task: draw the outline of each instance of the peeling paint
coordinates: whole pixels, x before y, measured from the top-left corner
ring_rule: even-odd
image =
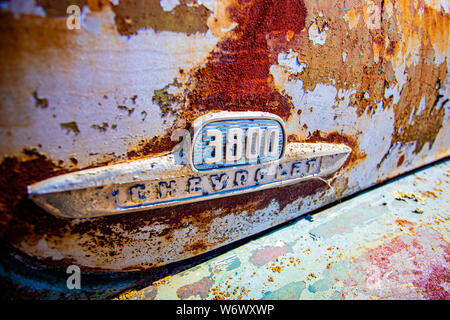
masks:
[[[409,194],[415,194],[439,184],[442,189],[442,196],[448,190],[450,181],[444,182],[450,163],[446,160],[395,180],[321,211],[315,213],[260,236],[223,254],[203,262],[192,268],[165,278],[164,282],[150,285],[137,293],[130,299],[143,299],[147,292],[159,291],[155,299],[182,299],[176,294],[179,287],[208,278],[215,283],[208,292],[203,291],[202,299],[251,300],[281,299],[370,300],[401,299],[426,300],[448,300],[449,289],[448,285],[450,268],[448,228],[450,216],[445,197],[431,197],[421,214],[413,213],[418,203],[407,197],[404,202],[396,200],[392,194],[399,189]],[[229,270],[223,268],[219,270],[213,267],[232,256],[244,262],[237,269]],[[251,264],[256,253],[264,264]]]
[[[204,298],[208,295],[208,291],[210,290],[214,283],[215,282],[210,279],[205,277],[197,282],[181,287],[177,290],[177,294],[179,298],[184,299],[188,298],[189,297],[198,295],[199,297]]]
[[[208,8],[202,5],[196,6],[187,6],[188,1],[183,0],[178,4],[171,3],[163,8],[159,0],[132,1],[128,0],[121,0],[119,4],[114,6],[115,18],[117,28],[120,34],[125,35],[132,35],[143,29],[151,28],[157,32],[164,30],[182,32],[189,35],[197,32],[204,33],[208,31],[207,20],[211,13]]]
[[[5,116],[0,117],[0,147],[4,155],[19,155],[24,147],[41,145],[40,151],[49,154],[56,162],[61,160],[68,164],[69,154],[80,154],[79,161],[80,168],[102,163],[103,154],[114,152],[118,160],[126,159],[128,151],[139,144],[142,139],[148,140],[166,133],[174,123],[176,117],[169,115],[162,120],[160,107],[152,101],[153,91],[160,89],[177,77],[181,68],[187,70],[201,62],[217,41],[212,35],[187,35],[179,33],[164,31],[158,33],[150,32],[125,40],[118,35],[112,19],[115,15],[107,5],[100,10],[91,12],[101,23],[102,33],[97,36],[81,29],[74,31],[66,29],[64,19],[23,16],[18,20],[3,12],[0,27],[3,33],[12,37],[1,37],[2,57],[0,67],[0,79],[2,98],[0,108]],[[90,129],[93,122],[100,125],[104,122],[117,125],[116,129],[109,132],[108,139],[92,137],[103,132]],[[59,124],[75,121],[79,131],[79,135],[65,135]],[[31,95],[35,91],[38,99],[46,99],[48,107],[44,109],[34,107],[37,100]],[[118,104],[135,111],[130,116],[117,108]],[[90,48],[92,54],[86,60],[84,48]],[[8,125],[18,129],[9,132]],[[159,50],[154,50],[154,43],[158,44]],[[169,55],[174,58],[165,60]],[[103,52],[109,52],[106,58]],[[44,123],[46,130],[41,130]],[[136,95],[138,99],[130,99]]]
[[[321,45],[325,44],[327,36],[328,24],[324,23],[321,27],[316,20],[310,26],[308,30],[309,35],[309,39],[312,40],[314,45]]]
[[[42,7],[38,6],[35,0],[11,0],[9,1],[5,1],[0,4],[0,11],[11,12],[15,18],[19,18],[21,15],[28,14],[40,16],[44,17],[46,14]]]
[[[449,67],[449,9],[446,1],[353,1],[337,2],[288,0],[281,6],[275,1],[240,1],[228,0],[206,1],[71,1],[83,8],[83,28],[75,31],[65,27],[66,1],[26,1],[21,9],[16,1],[2,3],[0,24],[2,52],[0,62],[0,144],[3,181],[2,187],[9,199],[1,203],[3,236],[16,247],[49,263],[60,266],[75,262],[92,269],[134,270],[150,268],[201,253],[268,228],[397,175],[449,155],[450,84]],[[320,180],[239,197],[175,208],[95,220],[92,224],[81,221],[69,222],[52,217],[26,201],[22,184],[64,172],[157,155],[171,150],[177,142],[170,139],[172,132],[179,128],[189,129],[192,121],[205,113],[225,110],[258,110],[275,113],[285,120],[289,141],[346,143],[354,151],[338,178],[331,179],[330,186]],[[321,292],[324,283],[307,283],[301,295]],[[287,287],[276,294],[288,294],[291,289]],[[35,174],[33,165],[43,167]]]

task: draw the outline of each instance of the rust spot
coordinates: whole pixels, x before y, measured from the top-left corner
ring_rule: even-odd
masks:
[[[47,108],[49,104],[48,103],[48,99],[44,98],[39,98],[38,95],[37,91],[34,91],[32,94],[32,95],[35,100],[35,106],[38,107],[43,108]]]
[[[438,197],[434,192],[430,191],[420,191],[419,189],[419,193],[425,196],[426,197],[434,199],[438,199]]]
[[[33,206],[32,202],[27,198],[27,185],[37,182],[43,179],[68,172],[55,164],[51,160],[32,149],[26,149],[22,152],[31,159],[20,161],[15,157],[8,157],[4,159],[0,165],[0,235],[2,236],[9,232],[8,236],[15,239],[24,237],[23,231],[26,227],[14,220],[19,219],[23,214],[27,215],[29,206]],[[35,217],[34,223],[38,225],[44,222],[39,220],[39,217]],[[39,213],[43,213],[43,210],[38,209]],[[10,226],[10,222],[12,222],[12,226]]]
[[[405,157],[404,155],[401,155],[399,159],[398,158],[397,167],[399,167],[403,164]]]
[[[190,6],[187,5],[189,1],[183,0],[173,10],[169,12],[164,11],[160,4],[160,0],[121,0],[117,6],[112,6],[115,13],[115,20],[118,32],[123,35],[132,35],[136,33],[141,29],[151,28],[157,32],[164,30],[182,32],[189,35],[198,32],[204,33],[208,31],[207,20],[211,13],[204,5]]]
[[[60,123],[60,127],[66,129],[67,131],[68,132],[73,131],[75,134],[76,135],[80,133],[80,131],[78,127],[76,122],[75,121],[71,121],[71,122],[64,123]]]
[[[400,237],[396,237],[389,242],[382,246],[369,250],[369,257],[372,264],[378,267],[382,270],[387,270],[390,266],[390,258],[391,256],[408,248],[408,246]]]
[[[193,243],[189,244],[185,246],[184,247],[185,250],[191,252],[195,254],[207,251],[207,250],[209,247],[205,242],[205,241],[200,240]]]
[[[133,150],[129,150],[127,153],[127,159],[134,159],[141,158],[148,155],[156,156],[159,154],[170,152],[175,146],[180,141],[171,141],[171,133],[166,134],[168,135],[162,136],[158,136],[154,137],[148,141],[143,141]]]
[[[300,139],[297,134],[289,134],[287,140],[288,143],[293,142],[300,142]]]
[[[78,5],[81,9],[85,5],[87,5],[91,11],[100,11],[104,6],[109,4],[110,0],[37,0],[36,4],[42,7],[45,12],[47,17],[58,17],[67,16],[67,8],[71,5]]]
[[[68,160],[70,160],[72,164],[76,166],[77,164],[78,166],[78,160],[76,158],[72,157]]]
[[[449,294],[445,284],[449,282],[449,270],[446,257],[450,255],[450,246],[440,234],[431,228],[418,228],[414,234],[403,234],[384,242],[377,247],[369,250],[362,256],[351,262],[358,270],[362,266],[371,266],[361,271],[366,274],[367,284],[361,283],[362,286],[379,282],[375,288],[366,286],[363,290],[370,294],[374,294],[382,298],[396,299],[409,296],[409,299],[449,299]],[[413,286],[399,286],[400,283],[409,283]],[[374,267],[378,276],[374,277]]]
[[[177,291],[177,296],[181,299],[186,299],[192,296],[194,296],[198,295],[203,299],[207,298],[210,290],[214,284],[214,280],[213,280],[208,277],[205,277],[200,280],[191,284],[180,287]]]
[[[276,1],[260,1],[250,2],[243,1],[229,7],[228,12],[232,20],[239,24],[224,39],[220,41],[208,57],[206,62],[202,67],[192,70],[189,82],[185,85],[188,90],[185,97],[170,97],[174,101],[186,101],[178,115],[178,119],[182,119],[189,123],[201,115],[211,111],[244,111],[249,110],[270,112],[278,115],[285,120],[289,118],[293,107],[289,97],[282,95],[274,88],[269,69],[277,55],[268,45],[267,37],[277,39],[279,43],[287,44],[286,35],[288,31],[298,34],[303,30],[306,12],[303,2],[299,0],[289,0],[282,6],[277,5]],[[138,146],[127,153],[127,158],[132,159],[164,152],[170,152],[178,142],[170,140],[170,132],[164,136],[155,137],[148,141],[143,142]]]
[[[280,94],[274,87],[272,77],[269,72],[270,65],[275,61],[277,52],[271,51],[268,44],[268,38],[277,39],[280,43],[287,44],[286,36],[289,32],[300,33],[303,29],[305,24],[306,10],[302,0],[286,0],[281,7],[278,2],[273,0],[265,1],[238,1],[236,5],[229,5],[228,10],[231,19],[238,24],[224,39],[219,42],[203,66],[193,72],[191,81],[188,85],[191,89],[187,96],[189,102],[184,111],[184,116],[189,120],[209,111],[230,110],[228,111],[249,110],[272,112],[287,120],[291,114],[292,104],[289,98]]]
[[[292,76],[302,80],[304,91],[313,91],[318,83],[323,83],[335,86],[337,90],[344,89],[349,90],[357,88],[357,92],[352,97],[350,104],[356,107],[359,116],[363,115],[367,108],[375,106],[375,101],[382,101],[384,94],[384,83],[386,75],[379,70],[384,71],[385,63],[382,55],[378,52],[379,48],[384,48],[384,38],[382,33],[368,31],[362,23],[356,24],[350,29],[348,24],[342,17],[342,13],[348,10],[346,2],[335,2],[332,6],[309,3],[308,10],[314,12],[323,11],[323,17],[313,17],[316,25],[327,25],[329,29],[327,33],[326,42],[319,48],[308,38],[308,34],[303,34],[297,39],[292,40],[291,48],[298,53],[298,60],[303,62],[308,66],[300,75]],[[356,13],[360,8],[356,3],[348,12]],[[364,99],[365,92],[370,93],[370,99]],[[373,59],[376,54],[378,59]]]
[[[336,132],[332,132],[321,135],[323,134],[318,130],[316,130],[309,135],[304,141],[313,143],[318,142],[338,143],[342,143],[346,145],[352,149],[352,152],[342,167],[350,166],[354,165],[360,161],[364,160],[368,156],[364,152],[359,151],[359,143],[354,137]]]
[[[448,72],[446,63],[444,61],[439,67],[424,61],[416,66],[410,67],[405,71],[408,75],[408,81],[403,87],[398,105],[394,105],[395,121],[394,123],[395,129],[392,135],[391,147],[398,143],[412,143],[416,142],[416,146],[414,152],[419,153],[427,142],[430,149],[436,137],[441,129],[445,114],[445,110],[444,106],[448,101],[443,99],[439,92],[440,84],[443,83]],[[420,50],[421,59],[425,59],[430,49],[423,45]],[[417,109],[421,102],[421,98],[425,100],[425,108],[418,114]]]
[[[450,300],[450,293],[444,289],[444,284],[448,284],[450,281],[450,269],[444,266],[433,266],[432,270],[428,277],[424,279],[416,280],[415,279],[412,283],[424,297],[429,300]],[[448,247],[446,248],[448,252]]]
[[[311,41],[306,41],[303,34],[291,41],[289,47],[299,53],[299,59],[309,66],[299,75],[295,76],[302,80],[305,91],[313,90],[319,82],[333,85],[338,89],[358,89],[352,97],[349,104],[356,107],[358,116],[369,114],[376,109],[378,103],[383,102],[384,107],[393,108],[395,115],[395,130],[393,134],[392,145],[398,142],[408,143],[417,142],[415,152],[419,153],[427,142],[431,147],[442,125],[446,101],[439,98],[438,82],[443,83],[447,73],[445,60],[439,67],[432,62],[437,54],[445,56],[448,49],[450,15],[430,8],[423,3],[411,8],[404,2],[394,2],[394,14],[389,17],[383,14],[383,7],[388,3],[383,1],[379,4],[382,12],[379,28],[368,30],[364,23],[355,23],[350,25],[341,17],[346,5],[344,2],[336,3],[332,7],[308,3],[308,11],[321,10],[326,18],[331,32],[327,33],[326,43],[318,49]],[[385,88],[397,85],[396,70],[402,62],[406,63],[405,73],[409,79],[403,86],[399,103],[394,105],[392,98],[385,98]],[[419,116],[414,114],[412,124],[408,123],[411,114],[420,104],[422,97],[426,97],[426,107]],[[364,5],[356,5],[350,10],[359,17],[364,11]],[[414,50],[419,61],[415,64],[410,63],[410,50]],[[366,98],[365,92],[370,95]]]
[[[396,46],[396,42],[394,41],[389,41],[388,45],[386,49],[386,55],[390,56],[391,58],[394,54]]]
[[[407,220],[401,219],[396,219],[395,222],[401,226],[403,227],[410,226],[414,226],[414,223],[411,222]]]

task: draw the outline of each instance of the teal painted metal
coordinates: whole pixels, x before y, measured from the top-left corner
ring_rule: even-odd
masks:
[[[446,299],[450,299],[450,196],[450,159],[444,161],[395,180],[321,211],[298,219],[283,227],[180,273],[162,279],[143,289],[128,291],[122,294],[118,299]]]

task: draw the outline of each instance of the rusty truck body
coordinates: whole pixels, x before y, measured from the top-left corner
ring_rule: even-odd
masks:
[[[3,241],[51,266],[64,267],[74,264],[91,271],[125,271],[149,269],[202,254],[282,223],[450,154],[450,79],[449,72],[450,6],[446,0],[401,1],[387,0],[342,1],[274,0],[113,0],[90,1],[12,0],[1,2],[0,117],[0,233]]]

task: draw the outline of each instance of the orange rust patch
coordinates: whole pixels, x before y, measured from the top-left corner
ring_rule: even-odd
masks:
[[[282,95],[274,88],[272,76],[269,69],[277,55],[273,48],[269,48],[267,37],[274,39],[280,44],[286,45],[291,38],[303,31],[306,14],[306,10],[301,0],[288,0],[280,7],[275,0],[265,1],[258,0],[252,2],[240,1],[227,7],[227,12],[231,20],[238,24],[225,38],[220,41],[202,66],[191,71],[188,83],[186,85],[187,94],[181,99],[186,102],[182,110],[177,116],[179,121],[173,126],[172,131],[182,123],[190,123],[196,118],[211,111],[262,111],[274,113],[286,120],[290,117],[293,106],[289,97]],[[178,142],[170,141],[170,131],[167,135],[153,138],[141,144],[127,153],[127,158],[132,159],[163,152],[169,152]],[[282,51],[281,45],[275,50]]]
[[[0,236],[4,236],[7,232],[9,237],[16,239],[24,230],[23,226],[14,221],[28,206],[31,202],[27,197],[27,185],[37,182],[43,179],[62,174],[68,171],[63,169],[44,156],[38,153],[34,150],[24,150],[24,153],[31,158],[24,161],[19,161],[14,157],[8,157],[4,159],[0,165]],[[38,224],[44,222],[37,219],[34,222]],[[12,222],[13,227],[9,228]]]
[[[388,42],[388,47],[387,45],[386,50],[385,52],[387,57],[390,59],[394,54],[396,46],[396,41],[391,40],[391,41]]]
[[[401,155],[397,163],[397,167],[399,167],[403,164],[405,157],[404,155]]]
[[[376,108],[376,102],[384,101],[384,93],[385,81],[390,82],[390,73],[386,74],[389,67],[384,60],[380,48],[384,47],[385,40],[383,35],[385,31],[381,30],[372,31],[365,28],[361,19],[353,21],[351,30],[343,15],[346,11],[355,17],[361,15],[360,3],[356,5],[349,10],[345,7],[349,5],[344,2],[335,2],[332,6],[316,3],[307,3],[308,11],[312,11],[316,14],[321,11],[324,16],[313,16],[314,23],[319,26],[328,25],[326,41],[322,46],[315,45],[308,37],[308,33],[304,33],[290,42],[289,47],[298,53],[298,61],[306,64],[307,66],[300,75],[289,77],[298,78],[303,82],[304,91],[313,91],[318,83],[324,83],[333,85],[338,89],[344,89],[348,90],[357,88],[357,92],[351,97],[350,105],[357,107],[359,117],[368,109]],[[369,93],[370,99],[365,98],[365,92]]]
[[[415,3],[404,1],[398,1],[392,4],[385,2],[392,7],[396,20],[386,19],[383,24],[384,28],[388,27],[392,31],[387,36],[389,40],[385,53],[385,58],[396,68],[400,67],[402,63],[406,64],[405,72],[408,76],[408,80],[403,86],[400,101],[394,106],[395,118],[395,129],[392,136],[392,146],[399,142],[405,143],[417,142],[414,152],[419,153],[427,142],[431,148],[442,125],[444,117],[444,105],[448,101],[442,101],[438,91],[448,72],[445,60],[439,67],[433,64],[434,57],[448,55],[449,45],[450,15],[431,8],[422,1]],[[423,97],[425,99],[426,105],[419,115],[416,111]]]
[[[411,222],[407,220],[402,219],[399,219],[395,220],[396,223],[403,227],[408,226],[414,226],[414,223]]]
[[[323,135],[319,130],[315,130],[317,131],[312,132],[308,137],[304,139],[304,142],[309,142],[313,143],[317,142],[340,143],[344,144],[351,148],[352,152],[344,164],[343,168],[347,166],[352,166],[359,162],[363,160],[367,157],[366,153],[360,151],[358,141],[354,137],[336,132],[327,133]]]
[[[398,105],[394,107],[395,117],[395,128],[391,145],[394,145],[399,142],[406,143],[413,142],[417,142],[415,152],[420,152],[426,143],[429,142],[429,148],[431,148],[435,139],[441,128],[445,114],[445,105],[449,100],[443,100],[437,89],[443,84],[448,71],[446,63],[442,63],[438,69],[433,65],[424,62],[406,71],[409,76],[408,82],[404,85]],[[425,99],[425,108],[418,114],[417,109],[423,96]],[[421,50],[424,57],[427,51]],[[408,122],[414,112],[411,123]]]
[[[110,1],[108,0],[37,0],[36,4],[40,6],[44,9],[47,17],[63,17],[67,16],[67,8],[71,5],[76,5],[81,8],[85,5],[92,11],[100,11],[104,6],[109,5]]]
[[[287,140],[288,143],[293,142],[300,142],[300,139],[297,134],[289,134]]]
[[[317,25],[327,24],[329,28],[325,43],[319,47],[309,40],[307,34],[302,33],[289,42],[289,47],[299,54],[298,61],[308,65],[300,75],[290,75],[302,79],[304,91],[313,90],[318,83],[333,84],[338,90],[343,89],[357,89],[356,93],[351,96],[350,105],[356,107],[358,116],[370,113],[377,108],[377,104],[381,102],[385,108],[394,108],[395,118],[395,129],[392,136],[392,146],[399,142],[417,142],[415,152],[420,152],[426,143],[431,147],[442,125],[446,101],[440,99],[438,87],[443,84],[448,71],[445,60],[439,67],[433,64],[434,57],[438,55],[445,56],[448,51],[450,15],[430,8],[423,3],[400,2],[378,1],[373,4],[380,8],[381,18],[376,27],[369,27],[363,20],[367,7],[360,3],[348,10],[346,2],[339,2],[329,6],[318,3],[307,3],[308,11],[315,14],[319,11],[323,13],[320,17],[312,17]],[[404,61],[406,65],[405,73],[408,77],[401,93],[401,98],[398,104],[393,104],[392,97],[385,99],[385,89],[397,85],[395,68],[399,68]],[[411,113],[419,107],[422,97],[426,97],[426,108],[419,114],[412,117],[412,124],[408,123]]]
[[[117,6],[112,6],[115,13],[115,20],[118,32],[123,35],[132,35],[136,33],[141,29],[151,28],[157,32],[163,30],[183,32],[189,35],[198,32],[204,33],[208,31],[207,20],[211,13],[204,5],[190,6],[187,5],[189,1],[183,0],[169,12],[164,11],[160,4],[160,0],[121,0]]]
[[[265,190],[242,195],[183,205],[183,210],[178,206],[153,210],[142,211],[137,214],[126,214],[102,217],[79,222],[75,224],[69,219],[61,219],[46,212],[26,197],[26,186],[32,183],[49,177],[68,172],[54,165],[50,160],[32,150],[29,156],[35,158],[21,162],[14,158],[6,158],[0,166],[0,182],[1,238],[9,242],[14,246],[21,247],[25,241],[31,248],[43,237],[54,246],[58,247],[64,238],[71,237],[83,236],[83,240],[78,243],[87,254],[98,256],[98,260],[105,259],[110,260],[115,255],[119,254],[124,246],[132,246],[134,240],[126,235],[146,226],[154,224],[170,225],[172,227],[150,233],[148,237],[158,237],[162,240],[156,246],[164,247],[176,231],[186,228],[186,223],[192,223],[199,231],[198,241],[192,240],[194,244],[186,246],[185,250],[192,250],[196,254],[209,250],[211,246],[216,246],[231,240],[225,235],[223,239],[210,244],[202,242],[203,236],[209,229],[214,219],[233,214],[252,216],[257,210],[267,207],[274,199],[279,205],[281,210],[288,204],[300,198],[325,190],[328,186],[320,180],[312,180],[285,187]],[[48,264],[63,267],[74,263],[71,258],[55,261],[49,258],[42,261]],[[144,266],[139,265],[131,267],[144,269],[155,266],[149,264]],[[130,255],[142,253],[136,252]]]
[[[127,159],[136,159],[144,157],[149,155],[156,156],[159,154],[170,152],[175,146],[180,141],[171,141],[171,134],[170,132],[164,136],[158,136],[154,137],[148,141],[141,141],[139,145],[132,150],[127,151]]]
[[[434,192],[430,191],[423,191],[419,190],[419,193],[425,196],[426,197],[434,199],[437,199],[438,197]]]
[[[203,240],[199,240],[194,243],[190,244],[189,244],[185,246],[184,247],[185,250],[191,252],[195,254],[207,251],[209,247]]]
[[[275,88],[269,69],[272,64],[276,63],[277,55],[288,47],[299,53],[298,61],[305,62],[308,66],[300,76],[305,90],[313,90],[317,83],[332,83],[338,88],[352,89],[355,83],[359,84],[357,92],[351,96],[350,104],[356,107],[357,115],[370,114],[381,101],[385,107],[393,107],[395,115],[395,129],[393,134],[392,145],[398,142],[417,142],[415,151],[419,152],[426,143],[432,144],[442,125],[445,101],[441,101],[436,86],[444,80],[447,73],[445,62],[439,68],[425,63],[430,60],[433,48],[430,42],[422,43],[420,49],[420,63],[415,67],[409,67],[405,70],[410,79],[404,86],[398,105],[393,105],[392,98],[385,98],[385,89],[396,84],[392,58],[398,55],[404,44],[397,27],[402,23],[384,15],[379,29],[367,30],[362,18],[351,30],[342,16],[346,4],[340,2],[332,8],[323,8],[318,4],[307,3],[308,10],[323,11],[325,17],[314,17],[319,25],[327,24],[329,29],[326,43],[318,49],[308,38],[305,22],[307,11],[303,2],[290,0],[282,7],[276,5],[274,1],[230,2],[227,10],[227,19],[236,23],[236,27],[225,35],[201,67],[193,70],[186,86],[185,104],[178,118],[190,121],[210,111],[231,110],[257,110],[275,113],[285,120],[291,116],[292,108],[290,97],[283,95]],[[422,96],[426,96],[426,108],[419,116],[415,116],[412,124],[407,123],[413,108],[418,106]],[[139,148],[142,152],[131,152],[131,157],[152,154],[153,140]],[[170,151],[172,146],[163,142],[154,148],[159,152]],[[360,17],[365,10],[361,5],[351,9]],[[440,29],[444,23],[435,16]],[[427,26],[432,23],[432,18],[426,18]],[[383,2],[376,1],[376,5],[382,6]],[[295,141],[293,136],[289,136],[290,141]],[[437,30],[436,37],[443,32]],[[347,58],[343,64],[343,54]],[[355,158],[354,152],[350,160]]]
[[[269,49],[267,38],[274,38],[281,43],[285,44],[296,34],[300,33],[304,28],[306,13],[305,6],[301,0],[286,0],[281,7],[278,2],[273,0],[265,1],[259,0],[255,1],[238,1],[236,5],[229,5],[228,10],[230,19],[238,24],[224,39],[219,42],[203,66],[193,72],[191,81],[187,86],[192,89],[187,95],[189,103],[185,107],[183,116],[189,121],[208,111],[226,110],[230,111],[247,110],[272,112],[287,120],[291,114],[292,104],[289,98],[280,94],[273,86],[273,80],[270,74],[269,69],[276,54]]]

